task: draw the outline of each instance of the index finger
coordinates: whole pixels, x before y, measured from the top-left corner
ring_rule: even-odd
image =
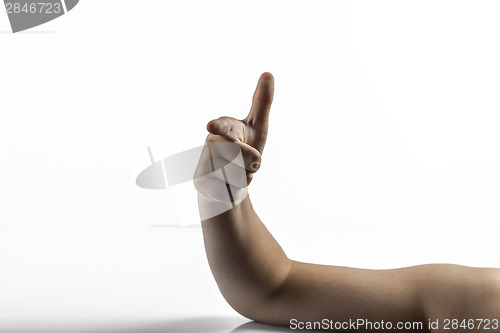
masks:
[[[273,100],[274,94],[274,78],[272,74],[268,72],[264,72],[260,77],[252,100],[252,106],[250,111],[248,115],[245,119],[246,122],[255,127],[265,130],[267,127],[271,105]]]

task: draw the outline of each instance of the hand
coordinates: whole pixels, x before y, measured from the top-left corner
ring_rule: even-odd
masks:
[[[245,119],[241,120],[229,117],[223,117],[210,121],[207,125],[207,129],[210,133],[206,140],[206,147],[203,152],[195,176],[195,185],[199,192],[211,198],[223,201],[222,197],[227,197],[227,189],[221,184],[227,184],[230,188],[233,195],[251,183],[254,173],[259,169],[261,162],[261,157],[267,138],[269,115],[274,93],[274,79],[271,73],[263,73],[260,78],[253,96],[252,106],[248,115]],[[234,159],[240,151],[244,160],[239,165]],[[222,168],[223,166],[226,174],[213,172]],[[241,179],[241,174],[246,175],[246,179]],[[237,169],[243,170],[243,166],[245,171],[238,173]],[[231,198],[231,202],[235,202],[237,198]]]
[[[229,117],[223,117],[210,121],[207,125],[208,131],[212,134],[221,136],[231,141],[238,141],[246,144],[256,149],[262,154],[266,141],[268,129],[268,123],[269,115],[274,93],[274,78],[271,73],[265,72],[260,78],[255,92],[253,96],[252,107],[247,117],[243,120],[239,120]]]

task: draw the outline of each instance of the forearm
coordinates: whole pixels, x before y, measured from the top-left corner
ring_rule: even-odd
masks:
[[[275,295],[288,273],[291,263],[280,246],[260,220],[253,208],[248,195],[240,204],[228,211],[212,218],[202,221],[203,233],[209,264],[221,292],[227,301],[236,311],[249,318],[259,320],[266,307]]]

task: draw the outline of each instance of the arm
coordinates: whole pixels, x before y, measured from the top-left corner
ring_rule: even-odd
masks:
[[[249,196],[244,201],[231,210],[202,222],[203,232],[209,264],[222,294],[230,305],[241,314],[249,318],[269,324],[288,325],[291,318],[303,321],[320,321],[325,318],[341,321],[355,320],[359,318],[375,321],[422,321],[424,316],[413,276],[420,268],[412,268],[382,271],[367,270],[302,263],[288,259],[279,245],[261,222],[252,207]]]
[[[427,319],[466,318],[493,316],[499,313],[499,298],[500,281],[497,270],[487,269],[475,269],[451,265],[428,265],[389,270],[370,270],[302,263],[288,259],[285,253],[260,220],[253,208],[249,197],[244,195],[241,201],[232,200],[230,209],[202,221],[204,240],[210,266],[221,292],[230,305],[242,315],[261,322],[288,326],[292,318],[302,321],[320,321],[325,318],[340,321],[363,319],[371,321],[410,322],[423,322],[426,331]],[[274,78],[266,72],[260,77],[249,116],[242,121],[226,117],[210,122],[207,127],[210,133],[207,139],[207,144],[224,141],[236,144],[242,150],[248,186],[256,169],[248,165],[260,165],[260,157],[267,137],[268,117],[273,97]],[[221,197],[214,199],[213,189],[225,182],[239,198],[243,189],[230,179],[220,177],[211,183],[198,184],[200,213],[209,207],[220,204]],[[212,171],[219,154],[212,152]],[[200,159],[200,165],[209,164],[209,157]]]

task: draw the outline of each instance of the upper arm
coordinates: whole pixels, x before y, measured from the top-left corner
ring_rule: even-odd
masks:
[[[421,267],[419,286],[419,292],[423,301],[424,309],[427,317],[432,320],[441,319],[439,320],[450,319],[468,320],[477,318],[486,319],[493,316],[497,317],[500,312],[500,274],[498,269],[486,268],[477,268],[455,265],[426,265]]]
[[[320,321],[324,319],[339,321],[345,321],[361,319],[373,321],[390,321],[395,324],[400,321],[419,322],[423,320],[423,309],[415,277],[415,268],[408,268],[389,270],[371,270],[319,265],[296,262],[292,262],[291,270],[281,286],[265,306],[259,317],[252,319],[274,324],[289,325],[291,318],[300,321]]]
[[[291,318],[306,322],[327,319],[341,322],[361,319],[374,322],[390,322],[394,325],[400,322],[407,323],[422,323],[423,328],[418,331],[424,332],[428,329],[427,324],[429,319],[434,320],[453,319],[486,318],[496,316],[500,313],[500,272],[495,269],[480,269],[454,265],[426,265],[388,270],[371,270],[319,265],[293,262],[287,277],[281,286],[263,307],[261,312],[253,319],[274,324],[289,325]]]

